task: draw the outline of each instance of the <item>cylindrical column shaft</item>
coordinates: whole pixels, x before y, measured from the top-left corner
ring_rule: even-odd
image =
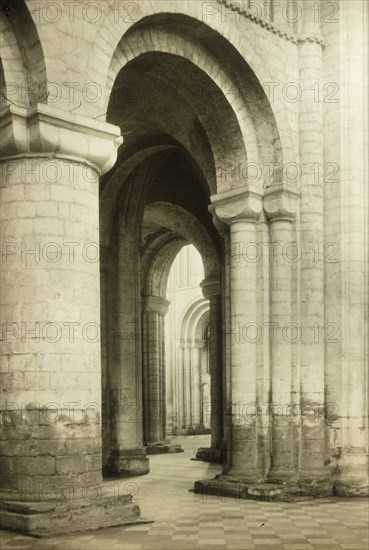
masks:
[[[145,438],[147,444],[154,444],[160,441],[161,430],[160,389],[160,383],[159,346],[159,324],[158,313],[154,311],[146,313],[148,319],[147,328],[148,333],[144,336],[148,339],[148,367],[147,378],[143,384],[148,384],[149,390],[149,398],[146,404],[144,415],[148,417],[148,432]]]
[[[165,399],[165,370],[164,347],[164,316],[168,310],[169,304],[167,300],[158,296],[150,296],[143,298],[142,305],[143,330],[142,334],[143,338],[143,369],[144,423],[144,441],[147,446],[154,445],[163,444],[165,440],[166,412]]]
[[[159,352],[160,350],[159,359],[160,381],[160,401],[161,423],[160,421],[161,430],[160,435],[161,441],[165,441],[166,437],[167,416],[166,399],[166,380],[165,357],[165,317],[159,312]]]
[[[3,162],[2,193],[1,236],[7,252],[1,266],[1,281],[2,357],[5,368],[2,375],[2,401],[5,405],[2,422],[4,491],[2,496],[9,499],[33,501],[67,498],[71,490],[80,497],[87,484],[101,482],[101,379],[100,356],[99,258],[98,175],[94,168],[79,162],[33,155]]]
[[[204,343],[194,342],[192,349],[192,393],[193,397],[192,404],[192,408],[193,428],[195,429],[200,427],[201,423],[200,407],[201,405],[201,397],[200,393],[201,389],[201,349]]]
[[[291,367],[292,351],[291,346],[293,341],[298,341],[300,330],[296,323],[291,323],[291,294],[292,288],[291,265],[286,256],[286,247],[291,241],[291,221],[283,219],[272,221],[270,228],[270,239],[273,249],[271,255],[272,259],[271,272],[271,327],[269,332],[271,344],[271,360],[272,368],[271,377],[272,381],[270,410],[272,417],[272,452],[271,456],[272,466],[268,479],[279,481],[283,479],[289,479],[294,476],[293,451],[293,425],[291,421],[291,390],[292,376]]]
[[[222,343],[221,332],[222,328],[221,319],[221,298],[220,294],[214,294],[209,297],[210,301],[210,331],[209,354],[210,383],[211,401],[211,448],[220,450],[223,438],[223,398]]]
[[[239,249],[246,243],[256,243],[255,222],[242,220],[233,222],[230,227],[231,247],[231,267],[230,271],[231,283],[231,316],[232,340],[231,344],[232,424],[232,462],[230,474],[252,479],[257,478],[257,429],[255,409],[256,405],[256,341],[255,337],[256,301],[256,264],[251,262],[245,262]]]
[[[185,349],[182,343],[178,349],[178,371],[177,386],[178,404],[177,408],[178,420],[178,427],[181,429],[185,428],[185,401],[184,397],[185,393],[184,368],[184,357]]]
[[[191,390],[192,392],[191,383],[191,358],[192,352],[191,348],[188,344],[184,349],[184,400],[185,410],[184,415],[185,425],[186,429],[192,428],[192,399]]]
[[[118,500],[104,492],[102,483],[101,437],[100,269],[99,262],[99,176],[114,165],[118,145],[123,141],[118,127],[63,112],[49,105],[39,104],[27,109],[9,106],[3,109],[1,115],[2,141],[2,159],[0,233],[7,250],[1,264],[2,367],[2,402],[1,443],[1,499],[8,502],[1,505],[3,526],[39,536],[48,535],[67,529],[73,530],[106,527],[137,518],[139,511],[129,494]]]

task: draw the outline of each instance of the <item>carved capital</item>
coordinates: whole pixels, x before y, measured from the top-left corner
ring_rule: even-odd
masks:
[[[29,108],[17,107],[10,104],[0,111],[0,130],[2,137],[0,152],[2,159],[18,158],[24,156],[51,156],[65,158],[74,162],[88,162],[97,170],[100,175],[108,171],[115,163],[117,154],[117,149],[123,141],[119,127],[82,116],[65,112],[48,105],[38,104]]]
[[[229,225],[220,220],[217,216],[215,212],[215,209],[209,208],[209,209],[212,214],[213,222],[213,223],[217,230],[220,236],[224,239],[229,235]]]
[[[170,303],[167,299],[159,296],[147,296],[142,298],[142,307],[143,311],[150,313],[150,312],[154,312],[160,315],[165,316],[168,311]]]
[[[212,196],[209,211],[214,213],[220,221],[229,225],[239,221],[246,221],[256,223],[262,211],[262,196],[254,191],[238,189]]]
[[[210,301],[211,297],[220,295],[221,291],[220,286],[220,280],[217,276],[216,278],[212,278],[204,279],[200,284],[204,298]]]
[[[279,187],[277,188],[272,188],[266,191],[263,200],[263,205],[266,216],[272,222],[279,220],[294,222],[299,202],[299,195],[298,191]]]

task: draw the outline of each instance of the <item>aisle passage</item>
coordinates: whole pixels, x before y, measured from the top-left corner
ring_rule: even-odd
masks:
[[[203,496],[190,492],[194,480],[212,477],[220,472],[220,466],[191,460],[197,448],[209,445],[209,436],[171,437],[173,443],[182,444],[185,453],[150,456],[151,473],[145,476],[119,480],[125,487],[125,492],[130,491],[140,506],[143,517],[153,520],[153,523],[114,528],[97,531],[47,539],[37,539],[1,531],[1,550],[94,550],[189,549],[280,550],[366,550],[368,546],[368,520],[369,512],[367,499],[331,499],[325,502],[274,503],[238,500],[213,496]]]

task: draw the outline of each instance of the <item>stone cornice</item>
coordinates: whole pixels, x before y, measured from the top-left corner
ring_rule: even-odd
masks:
[[[82,116],[65,112],[48,105],[40,104],[28,108],[18,107],[12,105],[8,105],[0,111],[0,130],[2,138],[0,148],[1,160],[39,155],[43,156],[48,155],[56,157],[69,158],[75,162],[88,162],[101,174],[106,172],[115,164],[118,146],[123,142],[119,127]]]
[[[325,42],[323,37],[319,35],[304,35],[298,36],[284,31],[270,21],[256,15],[249,9],[243,6],[238,2],[233,3],[233,1],[227,0],[216,0],[222,5],[249,20],[266,29],[276,35],[296,45],[299,45],[307,41],[319,44],[325,49]]]

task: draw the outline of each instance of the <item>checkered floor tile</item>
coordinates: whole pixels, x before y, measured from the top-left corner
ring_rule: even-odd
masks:
[[[368,550],[368,532],[369,508],[367,499],[329,499],[325,501],[303,501],[296,503],[274,503],[240,500],[210,496],[201,496],[190,492],[194,480],[210,478],[220,472],[220,466],[191,460],[197,448],[209,446],[209,436],[172,437],[173,443],[181,443],[185,453],[150,456],[151,471],[149,475],[122,480],[123,484],[131,484],[125,488],[133,494],[141,509],[142,516],[155,521],[151,523],[106,529],[98,531],[44,539],[36,539],[0,530],[0,550],[153,550],[157,549],[246,550],[250,549],[263,550]]]

